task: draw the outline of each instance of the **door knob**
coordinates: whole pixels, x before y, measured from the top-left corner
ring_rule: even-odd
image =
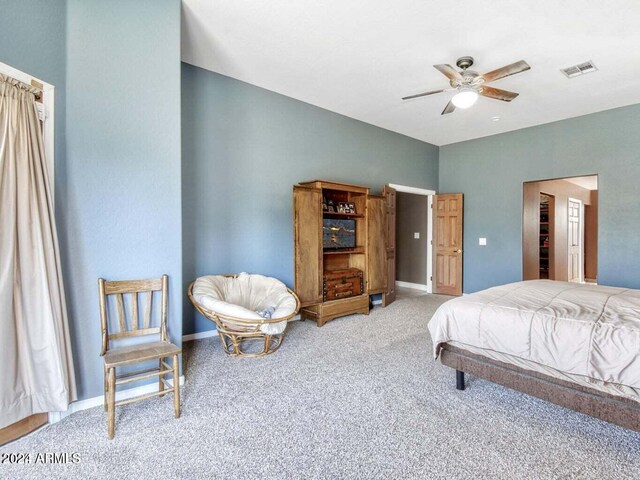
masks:
[[[454,252],[455,253],[462,253],[462,251],[463,250],[459,249]]]

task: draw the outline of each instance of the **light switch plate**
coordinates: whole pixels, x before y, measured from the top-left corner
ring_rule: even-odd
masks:
[[[487,244],[487,239],[483,237],[480,237],[479,240],[479,245],[484,246],[488,245]]]
[[[415,232],[414,235],[414,239],[418,239],[420,238],[420,234],[419,232]]]

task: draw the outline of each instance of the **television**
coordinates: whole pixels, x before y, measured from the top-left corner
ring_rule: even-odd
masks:
[[[356,221],[352,219],[323,219],[323,245],[324,249],[336,250],[339,249],[348,249],[355,248],[356,244]]]

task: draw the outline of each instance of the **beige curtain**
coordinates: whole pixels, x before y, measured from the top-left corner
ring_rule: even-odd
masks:
[[[69,337],[68,323],[49,179],[45,158],[41,130],[36,110],[34,93],[31,87],[0,74],[0,429],[34,413],[66,410],[70,401],[76,400],[75,379]]]

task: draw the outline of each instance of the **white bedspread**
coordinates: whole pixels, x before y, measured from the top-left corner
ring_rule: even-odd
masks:
[[[640,389],[640,290],[627,289],[543,280],[534,280],[500,286],[448,301],[438,309],[429,323],[436,359],[441,344],[452,341],[502,353],[547,366],[567,374],[584,376],[604,382]]]

